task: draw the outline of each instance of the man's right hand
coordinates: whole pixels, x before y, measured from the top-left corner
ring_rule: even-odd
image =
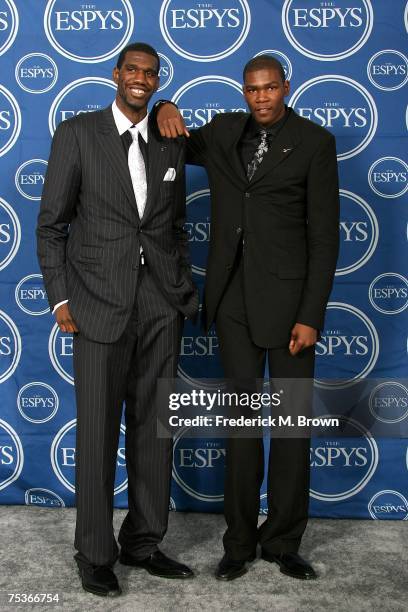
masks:
[[[73,333],[79,331],[75,322],[72,317],[67,303],[60,305],[55,312],[55,316],[60,330],[65,333]]]
[[[180,136],[185,136],[189,137],[190,135],[186,127],[183,119],[176,106],[170,103],[164,103],[159,106],[157,113],[157,126],[162,137],[171,138],[176,138]]]

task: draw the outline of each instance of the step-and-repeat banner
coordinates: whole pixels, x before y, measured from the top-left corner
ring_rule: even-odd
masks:
[[[371,389],[365,409],[382,428],[377,437],[362,423],[350,420],[346,408],[342,417],[355,427],[356,435],[315,438],[311,445],[311,512],[312,516],[408,519],[408,463],[407,440],[397,433],[408,421],[407,356],[408,341],[407,218],[408,167],[406,154],[408,61],[407,56],[408,4],[403,0],[149,0],[0,0],[0,293],[0,500],[2,504],[74,505],[75,432],[75,407],[72,366],[72,336],[60,333],[49,310],[36,255],[35,228],[52,135],[58,123],[79,113],[93,112],[110,104],[116,92],[110,75],[120,48],[135,40],[151,43],[161,55],[160,97],[177,101],[188,127],[201,127],[217,113],[245,110],[241,89],[242,68],[250,57],[263,53],[274,54],[283,64],[292,87],[288,102],[299,114],[329,129],[337,138],[341,194],[341,247],[335,285],[331,296],[324,330],[316,347],[318,378],[335,393],[337,404],[357,379],[382,379]],[[225,445],[222,439],[191,439],[186,431],[175,440],[172,509],[222,512]],[[211,225],[208,183],[203,169],[188,169],[187,221],[195,280],[202,290]],[[182,340],[179,373],[185,384],[195,386],[197,379],[221,377],[218,340],[214,330],[207,336],[187,322]],[[126,507],[125,429],[123,425],[117,457],[115,504]],[[265,487],[261,497],[262,512],[266,512]]]

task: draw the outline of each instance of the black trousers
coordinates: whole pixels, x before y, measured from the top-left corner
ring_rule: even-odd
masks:
[[[117,342],[109,344],[96,343],[77,333],[74,338],[74,368],[77,411],[76,472],[76,495],[77,515],[75,545],[78,552],[75,557],[79,565],[113,565],[119,553],[112,526],[114,481],[122,410],[125,401],[126,443],[126,463],[128,475],[128,492],[129,510],[120,530],[119,541],[122,547],[139,559],[143,559],[156,550],[167,529],[172,459],[172,440],[157,438],[157,406],[155,402],[158,378],[174,378],[176,374],[183,318],[166,300],[157,288],[148,268],[142,266],[132,314],[124,332]]]
[[[260,503],[260,489],[264,476],[264,450],[262,437],[258,438],[229,437],[227,444],[224,509],[227,527],[223,540],[226,553],[231,559],[242,560],[254,553],[259,541],[264,551],[272,554],[297,551],[307,523],[309,498],[309,464],[310,438],[272,438],[269,453],[267,482],[268,516],[258,530],[258,519]],[[263,379],[267,358],[270,378],[312,378],[314,371],[314,347],[305,350],[292,357],[287,347],[267,349],[255,345],[251,338],[245,307],[243,285],[242,261],[239,260],[217,311],[216,326],[219,339],[222,365],[227,379],[237,381],[242,390],[248,380]]]

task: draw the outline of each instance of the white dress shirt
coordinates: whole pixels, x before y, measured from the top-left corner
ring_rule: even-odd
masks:
[[[116,127],[120,136],[128,130],[130,131],[133,141],[129,149],[128,160],[129,169],[140,220],[143,216],[144,210],[146,205],[147,189],[146,170],[143,157],[138,142],[138,134],[140,133],[146,144],[148,140],[148,115],[138,123],[136,125],[131,122],[118,107],[115,100],[112,104],[112,111]],[[56,304],[53,309],[52,314],[54,314],[58,307],[68,302],[68,298]],[[141,247],[140,252],[143,252]]]

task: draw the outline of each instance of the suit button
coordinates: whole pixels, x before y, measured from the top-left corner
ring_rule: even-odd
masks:
[[[236,232],[238,235],[242,232],[242,228],[241,227],[237,227],[236,230]]]
[[[231,264],[227,264],[226,267],[226,268],[229,272],[232,268],[234,266]]]
[[[249,192],[245,192],[245,194],[244,194],[246,198],[250,198],[251,194]]]

